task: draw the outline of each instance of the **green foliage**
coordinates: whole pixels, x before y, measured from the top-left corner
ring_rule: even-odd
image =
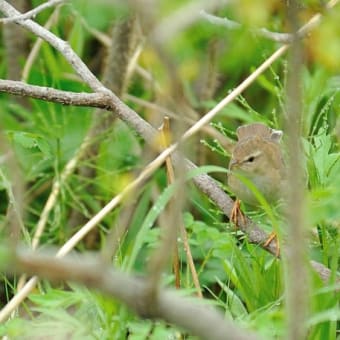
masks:
[[[180,332],[168,327],[164,324],[159,322],[151,322],[147,321],[142,323],[138,321],[133,321],[128,323],[129,330],[131,331],[131,336],[130,334],[129,339],[134,340],[142,340],[147,338],[153,340],[170,338],[173,339],[178,339],[180,336]]]
[[[228,160],[231,150],[225,150],[224,139],[210,138],[202,134],[188,153],[192,159],[205,165],[185,176],[186,205],[183,210],[183,222],[204,296],[229,318],[269,339],[284,338],[286,328],[283,269],[280,261],[264,251],[259,245],[249,244],[246,239],[205,196],[190,184],[193,176],[207,173],[225,179]],[[144,69],[134,73],[129,84],[128,93],[150,102],[166,106],[184,116],[188,105],[202,115],[211,109],[274,51],[276,43],[254,35],[249,29],[264,27],[278,31],[285,31],[285,17],[281,2],[242,0],[239,4],[220,9],[216,14],[240,21],[244,28],[234,31],[209,23],[202,18],[177,34],[164,48],[167,58],[159,57],[150,44],[144,44],[138,62]],[[309,59],[303,71],[303,122],[302,132],[308,185],[306,219],[311,227],[309,240],[311,257],[329,267],[332,274],[330,284],[324,284],[317,276],[313,277],[308,323],[310,339],[335,339],[339,330],[339,286],[335,283],[340,261],[339,203],[340,195],[340,77],[333,74],[339,62],[338,23],[339,9],[325,18],[325,25],[315,29],[305,44]],[[13,97],[0,94],[0,116],[4,141],[0,156],[1,194],[0,222],[5,224],[14,186],[11,165],[5,161],[13,151],[21,173],[22,181],[26,186],[23,220],[23,241],[28,243],[31,239],[50,193],[52,183],[59,180],[65,166],[76,154],[96,116],[102,117],[105,113],[86,108],[59,105],[44,101],[30,100],[28,106],[23,106]],[[193,338],[172,326],[159,321],[141,320],[120,303],[85,288],[68,283],[63,286],[52,286],[42,283],[15,317],[0,326],[0,335],[15,339],[35,339],[43,335],[52,339],[162,339]],[[91,139],[92,144],[99,143],[98,154],[88,155],[80,160],[74,173],[60,184],[61,190],[50,214],[40,244],[59,246],[138,175],[154,155],[134,131],[117,119],[110,128]],[[120,217],[128,210],[126,228],[112,262],[115,267],[133,274],[144,275],[150,256],[162,237],[158,219],[171,200],[176,198],[178,183],[168,186],[165,171],[160,169],[134,192],[111,214],[103,220],[94,236],[95,241],[87,240],[78,246],[76,250],[110,248],[108,233],[122,223]],[[104,48],[93,34],[93,30],[108,33],[114,21],[130,13],[125,1],[94,1],[74,0],[61,7],[59,19],[51,30],[69,44],[100,79],[104,66]],[[210,125],[224,136],[235,139],[235,130],[239,125],[259,121],[276,128],[282,128],[287,60],[283,57],[256,80],[237,100],[225,107]],[[28,83],[70,91],[90,92],[63,57],[48,44],[44,42],[28,75]],[[285,224],[258,191],[264,211],[247,211],[260,226],[269,231]],[[178,240],[180,260],[182,295],[192,295],[196,292],[181,236]],[[160,7],[154,18],[160,22],[190,1],[159,1]],[[131,100],[131,107],[147,120],[158,126],[160,117],[159,110],[147,108]],[[4,276],[3,304],[14,294],[16,278]],[[321,1],[302,1],[301,17],[308,16],[321,6]],[[5,46],[0,44],[0,74],[5,80],[7,69]],[[173,287],[174,277],[169,266],[162,279],[164,285]],[[51,8],[38,15],[36,20],[44,25],[51,12]],[[85,177],[83,169],[93,170],[93,175]],[[181,85],[172,94],[170,83]],[[35,0],[32,5],[37,6],[41,1]],[[204,97],[202,89],[211,94]]]
[[[0,334],[8,334],[14,339],[30,339],[39,337],[43,334],[53,339],[63,339],[70,337],[74,339],[110,339],[112,332],[111,318],[117,307],[115,303],[95,294],[90,292],[86,289],[71,284],[70,290],[63,290],[59,288],[55,288],[47,287],[44,295],[34,294],[30,295],[31,310],[39,315],[33,324],[30,320],[18,319],[12,320],[5,325],[0,330]]]

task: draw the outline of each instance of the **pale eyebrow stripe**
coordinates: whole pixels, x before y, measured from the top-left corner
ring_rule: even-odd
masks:
[[[263,152],[259,150],[256,151],[249,155],[244,158],[244,161],[250,158],[250,157],[254,157],[255,158],[261,155]]]

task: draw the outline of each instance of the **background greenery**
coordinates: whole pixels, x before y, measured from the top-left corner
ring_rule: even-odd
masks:
[[[339,295],[334,288],[335,274],[339,269],[340,229],[340,155],[339,150],[340,128],[340,81],[339,6],[327,14],[320,26],[303,42],[305,62],[303,76],[303,128],[301,132],[306,158],[306,171],[308,175],[308,205],[305,217],[310,226],[309,239],[310,257],[332,269],[333,277],[327,286],[314,273],[310,300],[309,339],[339,339]],[[237,231],[209,200],[192,185],[188,185],[183,217],[203,294],[229,318],[235,319],[244,327],[258,331],[265,338],[280,338],[285,332],[285,319],[283,301],[283,278],[281,262],[256,245],[249,244],[241,232]],[[169,58],[176,67],[183,102],[200,114],[204,114],[237,85],[277,48],[277,43],[251,34],[248,27],[264,27],[276,31],[285,31],[286,23],[282,1],[244,1],[215,13],[244,23],[244,29],[232,31],[214,25],[202,19],[180,33],[165,46]],[[26,107],[19,104],[14,97],[2,94],[0,98],[2,131],[16,155],[27,190],[25,196],[24,241],[29,244],[52,184],[82,142],[90,126],[93,109],[69,107],[31,99]],[[20,339],[38,338],[42,334],[49,338],[98,339],[171,339],[192,337],[164,323],[140,320],[121,304],[74,284],[52,286],[43,281],[22,307],[21,314],[0,326],[0,334]],[[76,210],[86,221],[96,212],[137,173],[142,170],[148,159],[143,141],[123,123],[116,121],[113,127],[102,136],[99,153],[90,159],[83,159],[79,166],[90,164],[96,169],[95,177],[89,179],[94,191],[87,192],[87,184],[77,171],[64,184],[41,241],[41,245],[61,245],[82,225],[70,225],[70,214]],[[102,77],[105,63],[104,47],[87,28],[109,33],[116,20],[130,14],[123,2],[81,1],[69,3],[62,7],[57,23],[51,30],[58,36],[67,41],[98,77]],[[282,128],[286,63],[284,56],[261,76],[233,103],[227,106],[214,120],[213,125],[226,136],[235,139],[235,129],[241,124],[262,121],[274,128]],[[157,219],[163,203],[161,193],[166,189],[166,173],[161,168],[141,189],[131,211],[128,231],[112,261],[114,265],[128,271],[144,273],[150,252],[158,243],[159,231]],[[126,92],[149,102],[155,102],[180,114],[182,106],[177,107],[171,98],[176,98],[171,88],[169,71],[150,44],[145,43],[138,63],[152,75],[162,94],[161,102],[154,88],[135,72],[130,80]],[[45,42],[27,78],[29,83],[75,91],[89,91],[73,74],[71,66]],[[200,165],[211,164],[227,167],[230,151],[220,142],[202,133],[190,146],[190,158]],[[119,222],[120,208],[103,221],[92,239],[86,239],[76,250],[102,249],[106,246],[108,232]],[[8,168],[1,163],[0,204],[1,220],[5,221],[11,177]],[[180,240],[182,283],[184,294],[193,294],[194,287]],[[304,22],[323,7],[320,1],[301,1],[300,17]],[[127,104],[147,120],[159,124],[160,113],[127,100]],[[160,1],[159,22],[188,2],[178,1]],[[2,276],[2,305],[13,295],[18,278]],[[263,211],[253,211],[245,206],[246,212],[267,231],[271,231],[271,223]],[[6,79],[7,69],[4,46],[0,45],[0,70],[1,78]],[[173,285],[174,279],[170,266],[163,278],[164,284]],[[39,14],[35,20],[43,24],[51,14],[51,10]],[[212,174],[225,185],[226,174]],[[37,38],[30,36],[31,44]],[[33,1],[35,7],[41,1]]]

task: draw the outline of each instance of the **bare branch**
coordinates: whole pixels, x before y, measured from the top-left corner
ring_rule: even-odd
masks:
[[[318,25],[322,17],[322,13],[317,13],[304,25],[294,33],[284,33],[272,32],[265,28],[253,28],[249,30],[256,35],[262,36],[271,40],[286,44],[292,43],[294,40],[304,38],[314,27]],[[231,20],[227,18],[223,18],[219,17],[209,14],[202,10],[201,12],[201,16],[211,23],[231,29],[239,29],[243,26],[239,23]],[[325,9],[329,10],[338,4],[339,0],[331,0],[325,5]]]
[[[11,22],[15,22],[21,20],[26,20],[32,18],[33,18],[38,14],[44,10],[51,7],[56,6],[64,2],[69,1],[67,0],[50,0],[23,14],[21,14],[7,18],[0,19],[0,23],[2,23],[6,24]]]
[[[4,47],[4,56],[6,60],[7,69],[6,76],[8,79],[15,80],[20,80],[22,72],[22,61],[26,59],[29,52],[30,39],[25,29],[19,26],[14,23],[10,23],[2,28],[2,35]],[[24,0],[11,0],[11,4],[21,11],[25,11],[30,9],[30,1]],[[28,109],[30,108],[29,104],[26,98],[17,98],[17,103]]]
[[[258,35],[280,43],[291,43],[295,37],[297,36],[289,33],[282,33],[274,32],[270,31],[265,28],[253,28],[249,30],[256,35]],[[231,20],[226,17],[222,18],[208,13],[203,10],[200,13],[202,17],[211,23],[215,25],[222,26],[230,30],[240,29],[244,26],[235,21]]]
[[[105,108],[116,111],[115,105],[111,102],[112,97],[99,93],[77,93],[57,90],[50,88],[31,85],[27,85],[18,81],[0,80],[0,91],[20,95],[30,96],[34,98],[47,100],[57,102],[66,105],[77,105],[81,106],[85,105],[93,107]],[[233,206],[233,202],[217,184],[212,178],[207,175],[200,175],[193,179],[196,185],[216,203],[228,217]],[[156,132],[149,126],[144,126],[146,122],[142,120],[142,123],[135,121],[134,116],[138,116],[131,109],[133,115],[125,111],[119,116],[137,131],[142,131],[140,134],[148,141],[152,144]],[[240,225],[240,228],[247,233],[250,237],[251,242],[260,243],[268,238],[266,234],[259,228],[255,228],[254,224],[249,221],[244,225]],[[192,169],[197,167],[191,162],[187,160],[186,165],[188,170]],[[268,251],[275,253],[274,241],[268,247]],[[164,154],[167,156],[162,157],[163,161],[168,157],[168,148],[160,156]],[[145,133],[140,129],[145,128]],[[176,162],[177,157],[173,158]],[[170,149],[174,149],[173,145]]]
[[[327,282],[331,277],[331,270],[322,264],[318,262],[311,260],[310,263],[312,267],[318,274],[322,280],[322,281]],[[339,285],[340,283],[340,278],[338,278],[335,280]],[[340,291],[340,288],[337,290]]]
[[[79,230],[58,250],[56,257],[61,258],[68,254],[88,233],[90,231],[122,201],[122,199],[134,190],[158,168],[171,153],[175,149],[172,145],[145,167],[144,171],[119,194],[116,196],[109,202]],[[17,306],[25,299],[35,286],[38,281],[36,277],[30,279],[22,288],[0,312],[0,322],[4,321]],[[34,245],[36,248],[41,232],[45,226],[48,215],[55,202],[56,198],[60,191],[60,187],[61,181],[56,181],[53,186],[52,191],[46,204],[38,224],[37,231],[34,237]],[[74,168],[74,164],[78,157],[76,157],[67,164],[67,166],[63,172],[65,178],[67,175],[67,171],[72,171]],[[86,147],[84,143],[82,147]],[[81,150],[77,153],[80,154]]]
[[[195,124],[188,129],[183,135],[180,140],[181,142],[186,140],[196,133],[205,125],[211,121],[214,117],[219,112],[227,105],[243,92],[257,77],[261,74],[276,60],[285,53],[289,46],[290,45],[283,45],[268,58],[252,73],[244,80],[229,94],[223,99],[211,110],[207,113]]]
[[[72,49],[69,44],[53,34],[40,25],[29,19],[24,21],[18,20],[14,21],[19,25],[25,28],[39,37],[48,42],[62,54],[81,78],[93,91],[98,92],[106,92],[108,91],[101,83],[91,72],[88,68],[75,52]],[[17,10],[4,0],[0,0],[0,11],[9,17],[13,17],[21,14]]]
[[[45,29],[30,20],[18,23],[48,42],[64,55],[67,60],[81,77],[94,91],[99,93],[81,95],[88,96],[87,99],[91,98],[96,101],[96,105],[90,105],[109,109],[114,112],[125,122],[129,125],[151,145],[154,143],[155,130],[135,112],[118,99],[112,92],[105,88],[95,76],[90,72],[86,66],[74,52],[69,45]],[[287,50],[288,45],[284,45],[279,49],[252,74],[247,78],[233,91],[184,134],[179,143],[172,145],[158,156],[155,160],[155,169],[162,164],[167,157],[183,142],[187,140],[207,123],[226,105],[234,99],[255,80],[258,75],[265,70]],[[225,214],[229,216],[234,202],[223,191],[212,178],[206,175],[201,175],[194,178],[195,184],[206,194],[210,197]],[[80,94],[73,94],[66,100],[60,97],[65,94],[64,91],[52,90],[52,96],[48,95],[50,88],[34,87],[33,92],[37,95],[35,91],[39,88],[40,99],[51,100],[55,97],[55,101],[65,104],[71,105],[71,101],[86,104],[84,100],[79,98],[75,99]],[[246,218],[240,227],[249,237],[250,242],[263,244],[268,236],[253,222],[250,219]],[[19,14],[16,10],[3,0],[0,0],[0,10],[7,14],[6,15],[13,16]],[[37,282],[36,278],[30,280],[25,286],[21,298],[27,295]],[[0,319],[4,319],[5,309],[8,313],[8,307],[13,306],[12,301],[0,312]],[[319,17],[315,16],[305,27],[311,27],[311,23],[315,24],[320,20],[321,14]],[[274,242],[267,247],[267,250],[274,254],[276,253],[276,248]],[[190,161],[186,161],[186,169],[196,168]],[[180,161],[179,155],[175,153],[173,157],[175,165]],[[335,0],[329,3],[334,5],[339,1]],[[27,91],[27,87],[24,92],[29,95]],[[18,91],[15,94],[23,94]]]
[[[95,107],[111,109],[117,112],[116,108],[111,101],[112,97],[103,94],[77,93],[57,90],[38,86],[28,85],[21,82],[5,80],[0,80],[0,91],[20,95],[31,96],[35,98],[53,101],[67,105],[77,105],[81,106],[85,105]],[[202,174],[192,179],[197,187],[204,193],[228,216],[229,216],[234,203],[231,199],[210,176]],[[119,101],[119,109],[120,117],[131,126],[147,141],[152,143],[155,132],[150,125],[140,118],[136,113]],[[244,222],[240,221],[240,229],[247,234],[250,242],[263,245],[269,236],[249,218],[245,218]],[[271,242],[266,249],[275,256],[277,251],[275,242]],[[187,170],[197,168],[194,164],[186,159],[186,166]],[[168,148],[160,156],[164,161],[168,154]],[[174,150],[177,146],[172,146],[170,150]],[[176,154],[173,159],[176,161]]]
[[[34,62],[42,45],[43,41],[40,37],[35,42],[31,49],[31,50],[26,60],[24,67],[23,67],[21,80],[23,81],[27,81],[28,79],[29,73]],[[44,25],[45,29],[49,29],[57,22],[59,15],[61,6],[57,6],[47,21]]]
[[[173,112],[162,106],[158,104],[150,102],[134,96],[130,94],[124,94],[122,99],[127,99],[141,106],[154,110],[175,120],[181,120],[182,123],[189,125],[193,125],[196,121],[193,119],[181,114],[177,112]],[[235,142],[230,138],[224,135],[214,128],[208,125],[204,126],[201,130],[213,138],[217,139],[223,146],[230,154]]]
[[[161,319],[178,326],[203,339],[214,339],[219,340],[236,339],[245,340],[258,339],[255,335],[240,329],[235,323],[225,319],[221,313],[207,303],[203,304],[201,299],[187,298],[179,296],[174,291],[166,289],[160,289],[152,309],[147,304],[144,297],[147,284],[147,280],[130,276],[105,265],[93,256],[79,255],[75,258],[56,259],[53,254],[35,252],[25,249],[19,249],[15,256],[10,255],[11,260],[7,265],[6,271],[19,273],[24,272],[51,280],[60,280],[77,282],[98,290],[103,293],[115,298],[126,304],[129,308],[142,317],[157,319]]]
[[[103,108],[103,109],[108,108],[108,101],[109,97],[105,94],[101,93],[79,93],[59,90],[48,87],[45,87],[33,85],[29,85],[25,83],[20,81],[4,80],[0,79],[0,92],[3,92],[11,94],[20,96],[27,97],[49,101],[66,105],[81,106]]]
[[[154,28],[153,33],[153,39],[163,44],[172,39],[175,35],[184,30],[191,25],[197,21],[200,17],[200,11],[204,9],[212,11],[222,6],[227,4],[231,0],[212,0],[208,1],[204,0],[198,1],[192,1],[185,5],[163,20],[161,24]]]

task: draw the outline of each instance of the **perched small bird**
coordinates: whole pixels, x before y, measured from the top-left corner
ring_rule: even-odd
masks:
[[[229,165],[228,184],[231,189],[238,199],[237,199],[230,218],[237,226],[237,217],[239,213],[243,216],[240,210],[240,204],[239,199],[250,205],[256,206],[260,205],[253,191],[242,180],[243,177],[251,181],[262,194],[268,202],[274,202],[281,198],[282,194],[282,189],[285,178],[285,169],[280,142],[282,135],[282,131],[272,129],[261,123],[255,123],[247,125],[241,126],[237,129],[237,134],[238,140],[233,150]],[[263,246],[267,246],[277,235],[273,232]],[[279,256],[279,246],[277,242],[277,256]]]
[[[285,170],[280,143],[279,143],[282,136],[282,131],[272,129],[261,123],[255,123],[242,126],[237,129],[238,141],[233,149],[231,159],[229,164],[228,185],[237,197],[246,203],[257,206],[259,204],[252,190],[243,183],[241,178],[237,176],[245,177],[251,181],[269,202],[274,201],[280,198],[282,185],[285,175]]]

